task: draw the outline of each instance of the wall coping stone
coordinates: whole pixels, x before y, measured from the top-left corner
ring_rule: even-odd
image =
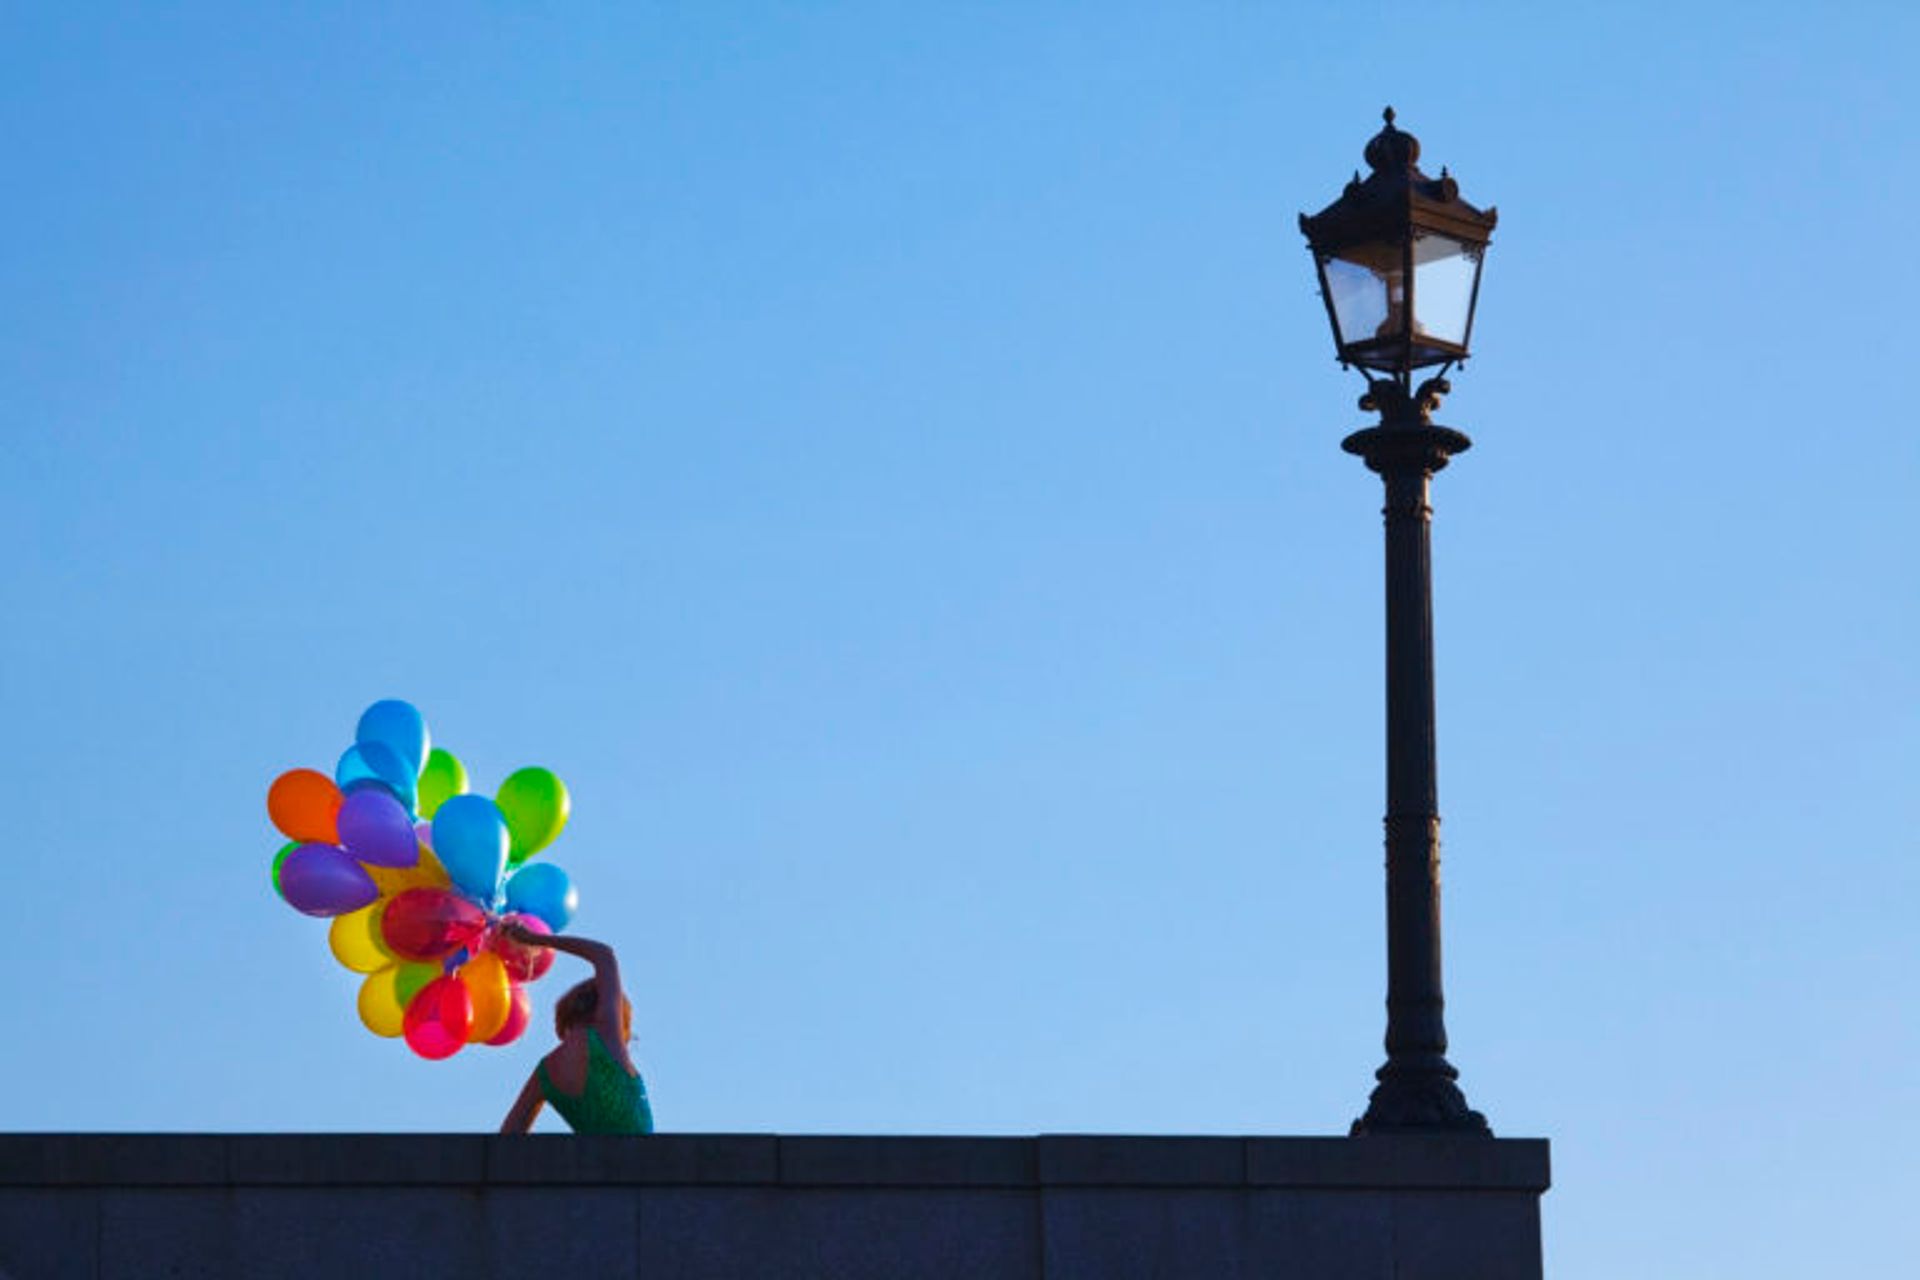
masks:
[[[0,1188],[652,1185],[723,1187],[1095,1189],[1206,1188],[1442,1189],[1541,1193],[1551,1186],[1548,1141],[1452,1136],[1278,1137],[1165,1137],[1078,1135],[1023,1137],[907,1136],[800,1136],[678,1133],[631,1136],[415,1134],[0,1133]]]

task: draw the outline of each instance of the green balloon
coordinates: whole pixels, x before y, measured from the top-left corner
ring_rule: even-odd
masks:
[[[442,803],[456,795],[465,794],[469,788],[469,778],[464,765],[448,751],[435,747],[430,753],[418,779],[417,790],[419,814],[424,819],[430,819]]]
[[[290,841],[277,852],[273,860],[271,871],[271,877],[274,890],[284,899],[284,895],[280,882],[282,867],[286,859],[293,850],[299,847],[300,841]]]
[[[395,989],[397,1002],[403,1010],[412,1002],[414,996],[430,982],[444,973],[443,967],[436,963],[417,963],[401,962],[395,975]]]
[[[566,787],[556,775],[544,768],[530,767],[521,769],[508,776],[499,789],[495,801],[505,821],[511,838],[509,863],[523,861],[551,843],[566,825],[570,812],[570,798]]]

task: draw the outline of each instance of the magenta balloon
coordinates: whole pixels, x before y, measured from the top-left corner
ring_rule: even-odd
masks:
[[[303,913],[315,916],[334,916],[371,904],[380,896],[377,886],[363,867],[340,848],[324,844],[304,844],[290,852],[281,868],[280,887],[287,902]]]
[[[384,867],[409,867],[418,862],[418,843],[412,819],[400,802],[380,788],[358,789],[346,797],[338,813],[338,830],[341,843],[352,857],[363,863]]]

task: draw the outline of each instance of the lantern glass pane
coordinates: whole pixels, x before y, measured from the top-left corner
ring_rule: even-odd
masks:
[[[1474,296],[1474,289],[1481,262],[1482,248],[1440,234],[1419,234],[1414,242],[1415,334],[1461,347],[1466,346]]]
[[[1323,272],[1342,347],[1398,334],[1402,331],[1405,302],[1403,262],[1399,246],[1390,244],[1372,244],[1345,248],[1324,260]]]

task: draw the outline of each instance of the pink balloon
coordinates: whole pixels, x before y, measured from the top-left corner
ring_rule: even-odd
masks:
[[[407,1006],[403,1022],[403,1033],[408,1046],[421,1057],[431,1060],[448,1058],[466,1045],[472,1017],[471,998],[464,983],[450,975],[443,975],[426,984]]]
[[[517,1040],[531,1022],[531,1001],[524,987],[517,982],[511,985],[511,1003],[507,1019],[499,1032],[484,1043],[494,1046],[502,1046]]]
[[[517,983],[531,982],[543,976],[552,966],[555,960],[555,953],[551,948],[521,944],[495,931],[486,946],[499,955],[506,966],[510,979]],[[514,913],[503,918],[503,923],[515,923],[534,933],[549,935],[553,932],[543,920],[530,915]]]

